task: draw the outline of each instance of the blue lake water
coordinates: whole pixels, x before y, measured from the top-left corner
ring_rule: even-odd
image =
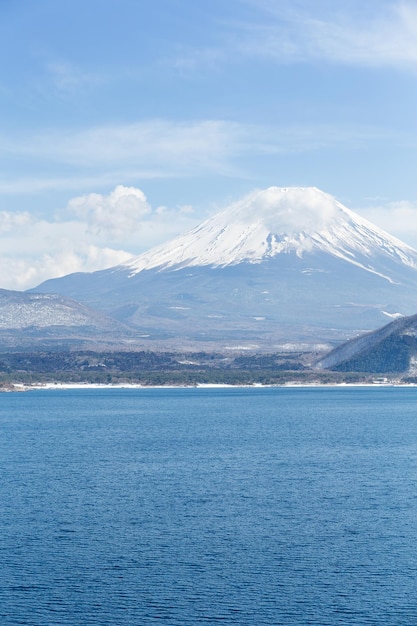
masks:
[[[257,625],[416,625],[417,616],[417,388],[380,388],[341,388],[82,390],[39,391],[0,395],[0,624],[41,626],[234,624]]]

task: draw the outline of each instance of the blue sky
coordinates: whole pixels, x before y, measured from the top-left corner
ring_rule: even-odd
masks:
[[[385,0],[191,0],[2,0],[0,7],[0,41],[2,61],[0,77],[0,288],[28,288],[51,276],[114,265],[193,226],[209,214],[257,188],[271,186],[316,186],[417,248],[417,1]]]

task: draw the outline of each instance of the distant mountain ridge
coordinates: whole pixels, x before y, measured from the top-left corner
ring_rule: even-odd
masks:
[[[126,264],[93,273],[74,274],[44,282],[33,291],[66,295],[134,329],[149,347],[157,345],[170,349],[271,350],[303,346],[324,348],[362,332],[380,327],[389,319],[414,314],[417,310],[417,251],[388,234],[346,208],[329,195],[315,188],[270,188],[252,194],[216,214],[191,231],[132,259]]]
[[[100,344],[104,346],[118,342],[130,342],[134,337],[132,331],[119,322],[91,309],[86,306],[67,297],[55,294],[24,293],[15,291],[0,289],[0,349],[20,348],[27,350],[42,348],[69,347],[79,347]]]

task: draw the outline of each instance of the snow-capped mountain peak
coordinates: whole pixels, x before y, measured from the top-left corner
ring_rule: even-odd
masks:
[[[305,188],[297,187],[284,188],[270,187],[264,190],[254,192],[211,217],[190,231],[133,259],[122,267],[130,270],[132,276],[146,269],[177,269],[199,265],[204,266],[223,267],[244,262],[259,263],[283,253],[294,253],[301,258],[305,253],[321,251],[342,259],[391,281],[390,276],[382,274],[373,268],[373,259],[383,256],[417,269],[417,252],[402,242],[388,234],[345,207],[330,195],[314,187]]]
[[[417,310],[417,252],[343,206],[331,196],[315,188],[270,188],[253,193],[223,210],[189,232],[134,259],[128,264],[89,274],[74,274],[47,282],[37,287],[38,292],[63,294],[90,306],[134,328],[146,345],[184,350],[187,345],[193,350],[207,348],[223,351],[234,349],[269,350],[290,345],[309,346],[338,341],[385,324],[387,318],[415,314]]]

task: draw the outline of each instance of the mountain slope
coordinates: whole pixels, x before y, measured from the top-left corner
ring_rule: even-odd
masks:
[[[200,266],[223,267],[244,262],[258,263],[280,255],[295,253],[298,257],[317,252],[323,252],[380,276],[391,282],[396,280],[373,263],[377,259],[380,265],[391,261],[398,262],[417,271],[417,252],[397,239],[389,235],[345,207],[328,195],[315,188],[284,188],[273,187],[251,194],[242,202],[232,205],[184,235],[178,237],[166,245],[159,246],[127,263],[124,267],[130,268],[132,276],[142,271],[157,268],[161,270]]]
[[[327,369],[345,372],[363,372],[387,374],[392,373],[402,373],[417,374],[417,315],[396,320],[380,329],[349,341],[338,347],[316,363],[317,369]]]
[[[24,293],[0,289],[0,337],[2,348],[16,347],[23,349],[32,349],[40,347],[68,347],[77,345],[96,344],[99,339],[102,346],[127,340],[134,335],[131,331],[118,322],[90,309],[86,306],[67,297],[53,294]]]
[[[54,292],[69,296],[140,330],[150,344],[161,341],[167,347],[197,347],[273,349],[292,344],[313,346],[317,344],[340,341],[357,333],[379,327],[388,319],[417,312],[417,252],[344,207],[330,196],[314,188],[271,188],[253,194],[222,211],[188,233],[133,259],[127,264],[90,274],[76,274],[44,282],[35,290],[43,293]]]

